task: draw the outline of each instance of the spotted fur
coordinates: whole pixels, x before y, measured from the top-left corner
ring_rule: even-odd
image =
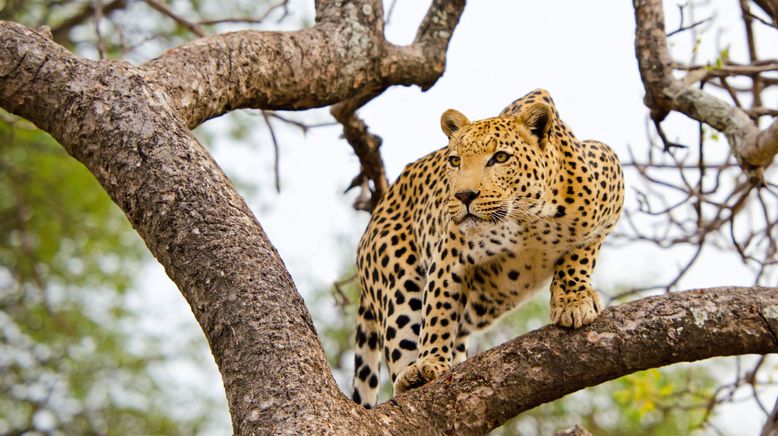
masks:
[[[614,226],[623,206],[623,178],[620,163],[611,149],[598,141],[579,141],[560,119],[547,91],[536,90],[509,105],[498,117],[472,122],[455,110],[446,111],[441,118],[441,127],[449,139],[448,146],[409,164],[378,205],[359,245],[357,262],[362,294],[358,311],[353,399],[368,408],[376,405],[380,358],[383,353],[396,394],[434,380],[467,357],[468,337],[551,283],[551,320],[557,325],[576,328],[592,322],[602,310],[601,298],[589,283],[601,243]]]

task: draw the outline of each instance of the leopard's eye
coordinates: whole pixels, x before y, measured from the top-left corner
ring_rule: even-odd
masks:
[[[496,163],[503,163],[507,161],[510,157],[510,154],[507,153],[503,151],[499,151],[493,155],[487,163],[487,167],[495,164]]]
[[[461,158],[457,156],[449,156],[448,159],[448,163],[453,167],[459,167],[461,163]]]

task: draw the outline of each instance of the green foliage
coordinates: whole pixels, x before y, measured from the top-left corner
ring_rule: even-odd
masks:
[[[122,296],[128,291],[143,259],[142,245],[125,218],[83,166],[68,156],[53,139],[22,120],[0,112],[0,308],[0,434],[37,430],[46,432],[56,430],[69,434],[165,434],[192,433],[202,426],[205,418],[182,421],[168,415],[164,396],[148,372],[154,362],[164,358],[156,341],[132,335],[119,326],[136,324],[137,316],[124,309]],[[130,340],[142,342],[142,347],[130,347]]]

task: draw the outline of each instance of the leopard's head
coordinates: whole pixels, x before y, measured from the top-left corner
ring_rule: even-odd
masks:
[[[449,139],[447,165],[450,197],[448,201],[448,213],[452,221],[466,231],[477,229],[485,230],[503,222],[529,222],[555,215],[556,207],[549,204],[551,197],[548,178],[547,147],[553,146],[549,143],[550,131],[555,121],[555,110],[543,101],[526,105],[517,113],[471,122],[457,110],[449,109],[441,115],[441,128]]]

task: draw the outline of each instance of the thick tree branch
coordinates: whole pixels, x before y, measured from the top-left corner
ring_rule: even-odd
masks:
[[[339,19],[380,18],[372,3],[352,3],[357,9],[331,7],[331,2],[319,1],[320,19],[316,28],[289,34],[246,32],[203,38],[138,69],[122,62],[81,60],[46,38],[22,26],[0,21],[0,107],[25,117],[53,135],[65,149],[89,169],[121,209],[187,299],[208,340],[224,380],[236,434],[312,434],[440,432],[477,433],[488,430],[526,409],[576,390],[644,368],[720,355],[775,352],[778,299],[775,289],[721,289],[668,295],[608,309],[594,325],[574,332],[549,326],[471,359],[443,379],[368,412],[344,397],[334,382],[309,315],[280,258],[246,204],[204,148],[194,138],[187,127],[240,105],[286,104],[301,108],[361,94],[374,83],[388,87],[387,77],[403,77],[403,73],[372,76],[376,62],[355,58],[384,52],[358,38],[317,39],[335,30]],[[326,44],[319,49],[333,62],[286,57],[282,48],[303,42]],[[344,72],[346,59],[362,65]],[[369,31],[355,30],[347,35],[367,35]],[[446,9],[460,3],[440,1]],[[300,60],[302,67],[290,65],[290,60]],[[314,66],[325,69],[315,77]],[[367,23],[350,21],[354,28]],[[441,23],[431,19],[430,29]],[[449,39],[438,31],[439,41]]]
[[[241,197],[208,154],[187,130],[212,117],[238,107],[299,109],[335,103],[377,85],[388,86],[401,74],[380,75],[384,49],[382,11],[380,1],[353,1],[341,6],[321,0],[315,28],[296,32],[239,32],[204,38],[172,50],[139,68],[115,61],[95,62],[79,58],[43,36],[21,25],[0,21],[0,106],[26,118],[53,135],[69,153],[85,164],[115,201],[187,299],[210,344],[223,377],[236,433],[317,433],[361,427],[360,433],[379,432],[376,417],[343,397],[331,376],[309,315],[279,257]],[[410,77],[397,83],[415,83]]]
[[[154,80],[189,127],[194,127],[206,120],[237,108],[255,108],[296,110],[331,105],[377,87],[418,84],[424,88],[431,86],[444,70],[446,48],[464,6],[464,0],[440,0],[433,3],[438,18],[444,22],[431,27],[437,30],[419,43],[403,48],[390,45],[383,38],[382,8],[380,2],[347,2],[341,7],[331,7],[334,2],[319,2],[317,24],[312,28],[294,32],[268,32],[244,31],[206,37],[172,49],[141,67]]]
[[[650,108],[652,119],[658,123],[671,111],[678,111],[694,119],[705,123],[725,134],[733,151],[744,169],[759,173],[760,169],[770,164],[778,150],[778,137],[771,134],[765,134],[762,141],[758,139],[761,135],[756,125],[744,111],[673,77],[673,63],[668,50],[664,24],[664,17],[661,0],[635,0],[635,7],[636,25],[637,23],[635,46],[641,75],[646,92],[645,103]],[[776,119],[770,129],[775,129]]]
[[[683,361],[692,361],[717,356],[756,353],[778,353],[778,288],[747,288],[725,287],[667,294],[643,299],[609,308],[590,326],[577,330],[568,330],[550,326],[531,332],[470,359],[455,368],[448,376],[418,390],[407,393],[379,406],[376,410],[387,415],[400,434],[413,434],[431,428],[438,429],[440,434],[483,434],[522,412],[570,393],[641,370]]]
[[[126,214],[130,222],[182,292],[204,332],[223,377],[235,430],[238,434],[295,432],[300,434],[320,432],[323,428],[317,420],[331,422],[334,429],[371,421],[369,416],[343,396],[334,381],[309,315],[280,258],[242,198],[204,148],[194,138],[169,105],[168,100],[145,81],[144,74],[125,63],[84,61],[22,26],[0,22],[0,106],[26,117],[53,135],[66,150],[86,166]]]
[[[418,29],[415,40],[411,45],[402,47],[387,44],[387,55],[382,62],[382,74],[393,83],[408,85],[417,84],[425,90],[431,87],[444,72],[448,45],[465,6],[465,0],[434,0]]]

